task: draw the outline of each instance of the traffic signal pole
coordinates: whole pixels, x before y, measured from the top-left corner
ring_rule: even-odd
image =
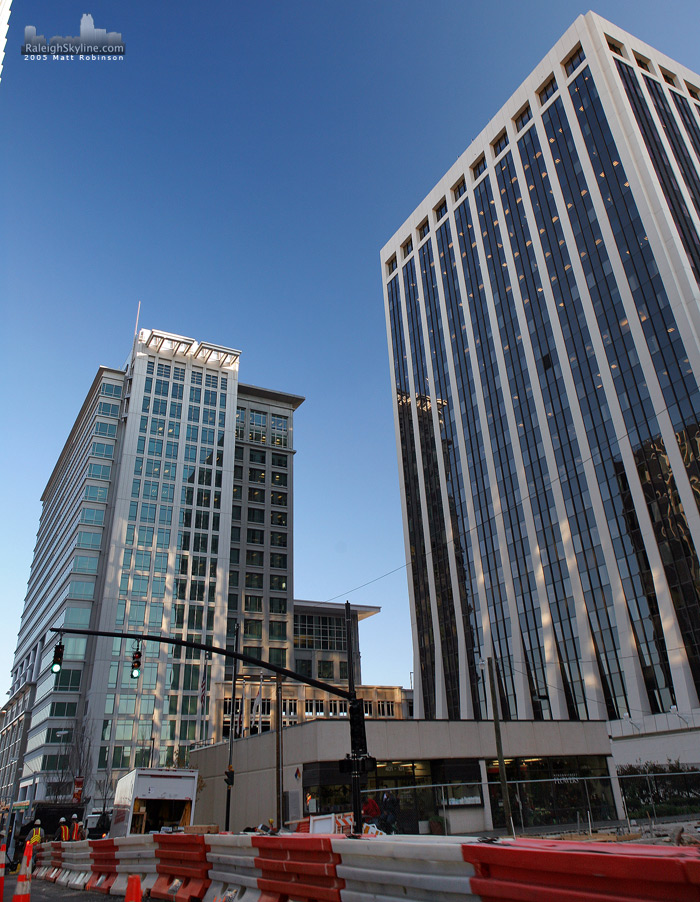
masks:
[[[354,679],[354,647],[350,604],[346,602],[346,624],[348,667],[348,690],[298,673],[271,663],[237,652],[238,644],[236,640],[236,651],[203,643],[160,635],[59,627],[49,630],[59,636],[58,647],[62,646],[61,638],[64,634],[135,640],[141,643],[151,642],[201,650],[226,657],[234,660],[320,689],[332,695],[348,701],[350,729],[350,754],[339,762],[341,771],[350,772],[355,830],[359,833],[362,829],[361,806],[361,776],[376,766],[376,760],[368,756],[365,730],[363,701],[357,698]],[[228,794],[233,781],[232,748],[230,739],[229,756],[229,768],[225,775]],[[231,735],[234,728],[235,694],[232,698]],[[227,797],[227,824],[229,809]]]
[[[367,748],[364,718],[364,704],[356,695],[354,675],[354,639],[350,606],[347,601],[345,606],[348,676],[348,687],[350,696],[349,705],[349,715],[351,735],[351,753],[350,757],[351,791],[353,814],[354,832],[358,834],[362,833],[361,777],[365,770],[363,766],[367,757]]]
[[[232,789],[234,782],[235,773],[233,763],[233,751],[236,725],[235,708],[238,660],[234,659],[233,669],[231,706],[229,736],[229,745],[228,766],[226,776],[226,800],[225,831],[228,832],[230,827],[230,810]],[[236,652],[238,652],[239,644],[239,624],[236,620],[234,639],[234,647]]]

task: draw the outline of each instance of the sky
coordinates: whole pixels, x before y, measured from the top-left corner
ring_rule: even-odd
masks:
[[[1,357],[4,427],[0,450],[2,613],[5,626],[0,635],[0,701],[5,698],[41,509],[40,496],[99,365],[122,366],[130,349],[140,300],[140,324],[240,349],[240,381],[303,395],[307,399],[295,415],[295,596],[381,606],[382,612],[360,625],[363,683],[410,686],[413,668],[409,609],[379,250],[586,6],[548,0],[430,0],[296,0],[289,2],[136,3],[132,0],[14,0],[0,90],[0,284],[4,345]],[[700,71],[697,0],[677,0],[663,6],[649,0],[600,0],[595,11],[696,71]],[[124,62],[36,61],[20,57],[25,25],[42,35],[76,35],[84,12],[92,13],[97,27],[122,33],[127,48]]]

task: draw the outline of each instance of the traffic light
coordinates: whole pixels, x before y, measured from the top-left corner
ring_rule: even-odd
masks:
[[[349,715],[351,739],[351,750],[353,757],[361,757],[367,755],[367,744],[364,720],[364,704],[362,699],[354,698],[349,703]]]
[[[54,647],[53,660],[51,667],[51,672],[56,674],[61,671],[64,653],[64,645],[60,642]]]
[[[141,665],[142,653],[138,647],[133,653],[132,657],[131,674],[131,679],[139,679],[141,672]]]

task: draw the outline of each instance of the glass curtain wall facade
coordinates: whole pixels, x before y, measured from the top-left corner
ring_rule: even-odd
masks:
[[[629,732],[693,728],[700,694],[700,482],[698,468],[700,277],[700,77],[592,13],[580,17],[384,248],[381,256],[414,637],[417,716],[454,719],[491,717],[483,661],[493,657],[501,715],[506,719],[606,719]]]
[[[292,597],[292,507],[293,412],[304,399],[293,395],[238,384],[239,351],[155,330],[140,330],[124,369],[99,370],[43,495],[43,509],[12,674],[12,696],[30,684],[36,687],[22,760],[17,800],[71,795],[74,777],[84,776],[84,791],[98,806],[121,774],[134,767],[185,764],[191,743],[209,739],[211,687],[225,680],[226,666],[221,658],[206,659],[205,653],[143,641],[141,675],[132,679],[131,660],[142,633],[160,634],[221,646],[232,645],[233,625],[241,620],[242,650],[261,658],[288,662],[293,644],[292,614],[286,599]],[[50,671],[56,638],[48,629],[65,626],[134,633],[132,640],[64,636],[64,665],[57,675]],[[255,592],[256,602],[239,603],[240,592]],[[242,497],[250,527],[242,538]],[[239,436],[241,409],[244,413],[245,436]]]

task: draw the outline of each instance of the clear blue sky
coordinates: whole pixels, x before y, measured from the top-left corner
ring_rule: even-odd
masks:
[[[5,695],[40,512],[40,495],[98,365],[122,365],[130,345],[138,300],[142,302],[141,324],[241,349],[240,380],[307,396],[295,420],[296,451],[296,597],[381,605],[384,611],[361,627],[364,681],[408,685],[412,662],[406,576],[403,568],[357,592],[349,591],[405,564],[378,250],[585,7],[566,0],[486,3],[397,0],[297,0],[286,2],[137,3],[132,0],[14,0],[0,92],[0,297],[4,308],[1,562],[3,631],[0,641],[0,704]],[[659,2],[608,0],[595,10],[695,70],[700,70],[697,0]],[[26,24],[47,36],[77,33],[83,12],[93,13],[96,26],[122,32],[127,48],[125,63],[36,63],[19,56]]]

